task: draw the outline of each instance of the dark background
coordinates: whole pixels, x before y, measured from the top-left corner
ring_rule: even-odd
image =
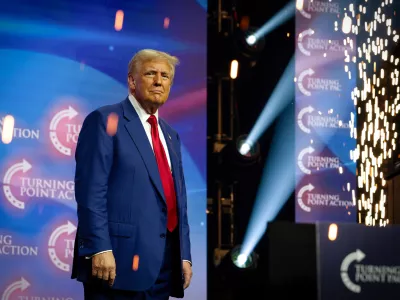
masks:
[[[250,132],[262,110],[266,104],[295,50],[295,20],[294,16],[267,35],[264,41],[264,48],[257,55],[249,58],[241,54],[242,48],[236,37],[241,35],[240,27],[234,26],[234,35],[229,32],[229,22],[225,22],[222,33],[218,35],[217,16],[217,9],[218,1],[208,1],[208,8],[208,98],[207,102],[208,112],[208,160],[207,173],[208,195],[209,200],[208,229],[208,299],[232,299],[222,287],[213,259],[213,252],[217,245],[217,234],[216,185],[217,175],[225,170],[227,166],[218,164],[218,154],[213,152],[215,137],[218,132],[217,91],[216,79],[218,75],[229,77],[229,68],[231,59],[239,59],[239,70],[238,77],[234,82],[233,96],[234,100],[234,138]],[[260,163],[240,171],[236,178],[234,208],[235,244],[240,244],[243,240],[260,181],[263,169],[270,147],[276,123],[275,121],[259,140],[260,148]],[[290,1],[268,1],[243,0],[239,1],[222,1],[222,8],[230,15],[234,15],[235,25],[239,24],[243,17],[248,16],[250,28],[257,28],[263,25],[286,5]],[[224,134],[230,136],[229,125],[229,86],[224,82],[222,97],[223,107],[222,111]],[[276,219],[294,221],[294,194],[290,198],[279,214]],[[285,117],[294,119],[294,105],[289,105],[282,113]],[[256,250],[262,258],[262,253],[266,251],[265,241],[261,240]],[[259,283],[263,283],[263,270],[258,267],[261,277],[257,279]],[[223,224],[224,229],[230,224]],[[229,284],[235,286],[234,281]]]

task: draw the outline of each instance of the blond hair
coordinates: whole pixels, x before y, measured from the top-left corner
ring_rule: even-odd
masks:
[[[140,69],[140,65],[145,62],[158,60],[165,61],[168,63],[171,69],[171,82],[174,77],[175,72],[175,68],[179,63],[179,59],[176,57],[169,54],[165,52],[160,51],[151,49],[143,49],[138,52],[133,56],[128,65],[128,74],[135,74]]]

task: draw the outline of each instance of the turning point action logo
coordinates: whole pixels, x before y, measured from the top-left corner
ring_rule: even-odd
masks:
[[[307,184],[309,185],[304,186],[299,190],[297,198],[299,206],[305,211],[308,212],[312,211],[311,210],[311,208],[305,204],[304,205],[303,198],[303,194],[308,191],[312,191],[314,188],[315,187],[311,184]]]
[[[70,272],[70,264],[73,257],[74,251],[74,236],[70,236],[76,231],[77,227],[67,220],[67,223],[56,228],[52,233],[48,241],[48,250],[49,256],[53,264],[59,269],[66,272]]]
[[[325,193],[323,194],[312,192],[315,188],[311,183],[301,187],[297,195],[297,202],[301,209],[307,212],[311,212],[312,207],[322,206],[331,207],[353,207],[353,201],[341,200],[339,194],[331,194]]]
[[[3,191],[6,199],[11,205],[19,209],[25,209],[25,202],[21,199],[44,198],[66,200],[71,201],[75,201],[74,188],[74,180],[60,180],[29,177],[25,174],[33,168],[32,164],[23,158],[21,161],[14,164],[6,171],[3,180]]]
[[[25,207],[25,203],[17,199],[13,194],[11,190],[12,184],[12,179],[15,174],[19,172],[21,172],[25,173],[31,169],[32,165],[28,163],[24,158],[22,161],[11,166],[6,172],[3,179],[3,188],[4,194],[7,200],[15,207],[20,209],[24,209]],[[22,187],[21,188],[21,194],[23,194]]]
[[[21,279],[14,282],[7,286],[4,291],[2,295],[1,300],[9,300],[10,297],[15,291],[19,291],[23,292],[24,291],[31,285],[27,280],[22,277],[21,278]],[[23,300],[26,297],[22,297]]]
[[[356,293],[360,293],[362,289],[361,284],[400,284],[400,266],[375,265],[361,264],[359,263],[366,258],[366,254],[359,249],[356,250],[356,251],[349,254],[344,258],[341,264],[340,269],[341,278],[343,283],[351,292]],[[350,279],[349,273],[349,269],[350,265],[355,262],[354,267],[355,269],[354,280]]]
[[[57,151],[64,155],[68,156],[72,156],[72,149],[77,143],[78,138],[82,125],[77,119],[78,113],[72,106],[69,106],[68,109],[61,110],[55,114],[50,123],[49,132],[50,139],[52,144]]]
[[[325,53],[328,52],[334,52],[343,53],[346,49],[349,53],[354,51],[350,46],[346,46],[342,45],[341,41],[337,40],[318,38],[312,37],[315,33],[314,29],[309,28],[299,33],[297,42],[298,48],[305,56],[311,56],[313,51],[320,51]]]
[[[311,128],[334,128],[349,129],[349,122],[343,122],[339,119],[337,115],[320,115],[319,113],[315,113],[315,109],[311,106],[308,106],[301,109],[298,114],[297,118],[297,122],[300,129],[307,134],[311,134]],[[306,116],[305,120],[302,119]]]
[[[31,291],[32,283],[27,280],[23,276],[19,279],[6,286],[4,292],[2,293],[1,300],[9,300],[13,299],[24,300],[56,300],[54,299],[61,300],[73,300],[73,297],[67,297],[51,295],[43,295],[33,294],[27,295],[26,290],[31,293],[36,293]]]

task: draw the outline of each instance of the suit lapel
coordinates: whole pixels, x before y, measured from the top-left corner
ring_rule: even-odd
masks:
[[[151,179],[153,183],[157,189],[163,200],[166,202],[157,163],[152,149],[142,124],[136,112],[133,107],[128,98],[122,102],[124,112],[124,116],[128,121],[125,126],[129,134],[136,146],[145,164]]]

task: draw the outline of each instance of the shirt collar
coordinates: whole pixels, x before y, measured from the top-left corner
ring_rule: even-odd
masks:
[[[142,124],[146,124],[148,119],[151,115],[146,112],[137,100],[131,93],[128,97],[130,101],[138,115],[142,123]],[[157,122],[159,121],[158,116],[158,109],[154,114],[157,120]]]

